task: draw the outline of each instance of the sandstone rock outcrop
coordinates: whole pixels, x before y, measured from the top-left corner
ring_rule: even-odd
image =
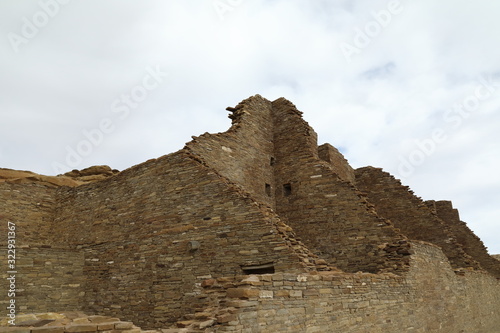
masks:
[[[54,176],[49,176],[37,174],[29,171],[23,171],[1,168],[0,169],[0,182],[19,183],[36,183],[48,185],[73,187],[88,183],[105,179],[120,172],[117,170],[113,170],[108,166],[93,166],[80,170],[73,170],[62,175]]]

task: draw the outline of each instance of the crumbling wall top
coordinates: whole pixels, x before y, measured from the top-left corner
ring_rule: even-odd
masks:
[[[0,182],[17,183],[37,183],[52,186],[63,186],[76,187],[88,183],[103,180],[120,172],[112,169],[108,166],[101,165],[99,166],[94,166],[79,170],[73,170],[64,174],[56,176],[49,176],[37,174],[29,171],[22,171],[3,168],[0,168]]]

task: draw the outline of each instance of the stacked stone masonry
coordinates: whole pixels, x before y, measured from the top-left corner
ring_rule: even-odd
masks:
[[[481,240],[467,227],[466,223],[460,220],[459,214],[457,209],[454,209],[452,203],[449,201],[426,201],[433,209],[435,206],[436,213],[441,220],[449,227],[455,237],[466,253],[475,259],[481,266],[483,268],[500,279],[500,267],[493,257],[489,255],[486,248]]]
[[[55,177],[37,175],[29,172],[0,169],[0,233],[7,235],[9,221],[16,225],[16,310],[18,314],[77,311],[126,320],[146,329],[174,332],[471,332],[496,333],[500,323],[500,262],[488,254],[480,239],[471,232],[448,201],[422,201],[391,175],[372,167],[354,170],[338,150],[328,144],[318,146],[316,134],[293,104],[283,98],[272,102],[256,95],[229,109],[232,126],[227,132],[197,136],[178,152],[145,162],[120,172],[101,165]],[[7,237],[0,238],[0,261],[7,263]],[[0,284],[1,293],[9,289],[8,272],[2,269]],[[1,297],[0,304],[4,310],[10,301]]]
[[[483,288],[498,288],[497,279],[483,272],[469,270],[457,276],[440,249],[434,245],[422,242],[414,242],[411,268],[404,277],[393,274],[318,272],[296,274],[284,273],[236,277],[232,279],[224,278],[206,282],[204,292],[218,296],[220,308],[204,310],[205,315],[210,311],[218,332],[375,332],[496,332],[500,319],[495,307],[499,303],[492,294],[476,294],[477,283]],[[197,324],[196,320],[180,321],[180,326],[189,325],[195,330]],[[191,318],[197,318],[195,313]]]
[[[356,184],[360,190],[364,192],[367,196],[369,201],[374,204],[377,212],[388,219],[406,235],[412,239],[431,242],[441,247],[449,259],[453,267],[478,267],[478,263],[464,251],[462,244],[458,243],[456,237],[451,229],[437,214],[432,211],[424,201],[414,195],[410,189],[404,186],[394,177],[378,168],[367,167],[356,170]]]
[[[47,313],[41,313],[22,315],[18,316],[18,324],[5,328],[0,328],[0,332],[35,333],[59,333],[82,332],[119,333],[161,333],[161,331],[155,330],[143,330],[135,325],[131,322],[124,322],[117,318],[97,315],[88,316],[81,312],[77,311],[72,312],[56,313],[49,312]]]

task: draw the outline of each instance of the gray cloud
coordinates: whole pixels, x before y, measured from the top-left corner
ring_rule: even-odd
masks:
[[[239,1],[220,12],[213,6],[218,1],[208,1],[200,5],[187,2],[159,1],[71,1],[42,0],[38,1],[5,1],[0,3],[0,113],[0,167],[27,169],[46,174],[54,174],[53,162],[65,163],[69,149],[76,149],[79,143],[108,120],[112,130],[105,133],[75,167],[80,168],[96,164],[107,164],[120,170],[179,149],[195,134],[225,131],[231,125],[224,108],[258,92],[269,100],[284,96],[305,112],[304,117],[317,130],[321,142],[329,142],[342,149],[354,167],[369,165],[384,167],[426,199],[452,199],[469,225],[485,242],[492,252],[500,253],[498,232],[500,180],[495,174],[499,162],[500,86],[496,86],[487,98],[481,98],[477,107],[461,114],[452,112],[454,105],[474,95],[481,78],[493,77],[498,82],[500,50],[497,15],[500,3],[490,2],[472,3],[465,1],[395,1],[367,1]],[[158,67],[166,74],[162,82],[126,112],[117,112],[115,102],[125,95],[138,94],[149,69]],[[417,158],[436,130],[443,130],[447,140],[434,143],[432,150],[405,178],[400,173],[401,159]],[[30,31],[25,22],[37,21],[40,25],[29,39],[22,34]],[[348,60],[341,46],[349,44],[356,49]],[[25,39],[13,46],[12,33]]]

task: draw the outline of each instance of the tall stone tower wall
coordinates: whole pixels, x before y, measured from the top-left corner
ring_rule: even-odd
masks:
[[[398,233],[389,222],[377,216],[365,199],[349,180],[350,176],[340,177],[335,171],[339,168],[334,168],[331,164],[319,158],[316,133],[301,117],[299,112],[293,104],[283,99],[273,101],[275,154],[276,199],[276,208],[279,215],[287,218],[289,224],[302,238],[305,244],[321,257],[347,272],[366,271],[370,272],[387,271],[399,271],[404,269],[405,263],[404,257],[409,254],[405,237]]]
[[[216,134],[210,134],[206,133],[194,139],[186,145],[186,149],[203,160],[206,164],[215,169],[223,175],[249,192],[256,200],[274,206],[273,194],[275,185],[272,165],[274,152],[272,110],[271,102],[259,96],[242,101],[234,108],[227,108],[231,112],[232,126],[227,132]]]
[[[329,263],[347,271],[367,271],[371,272],[401,270],[405,267],[404,257],[410,254],[405,237],[397,233],[389,222],[380,218],[370,209],[366,200],[353,185],[354,172],[345,159],[336,149],[329,145],[317,146],[317,133],[302,119],[301,113],[291,102],[280,98],[272,103],[257,95],[242,102],[234,108],[228,108],[232,113],[233,125],[228,132],[214,135],[205,134],[188,143],[186,148],[201,160],[249,192],[253,197],[275,209],[280,216],[284,217],[305,243],[313,252]]]

